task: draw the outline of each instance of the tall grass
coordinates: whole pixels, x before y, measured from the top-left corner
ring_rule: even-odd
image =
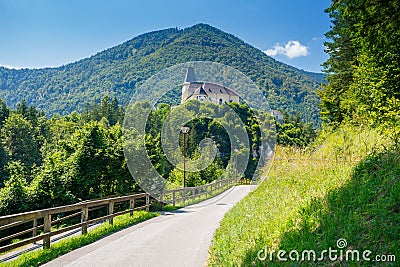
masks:
[[[349,248],[362,250],[369,249],[374,254],[393,254],[399,252],[399,198],[400,162],[398,150],[389,150],[390,141],[373,130],[344,126],[332,133],[323,133],[312,149],[300,150],[278,147],[276,152],[275,161],[268,178],[254,191],[227,213],[215,234],[210,251],[209,266],[308,266],[313,264],[339,266],[358,266],[360,262],[331,261],[328,257],[319,262],[307,262],[295,261],[283,262],[277,261],[276,254],[272,262],[268,259],[272,251],[308,250],[313,249],[319,252],[330,247],[336,248],[336,241],[340,238],[345,238]],[[258,260],[257,255],[261,249],[268,254],[267,260]],[[365,266],[372,266],[364,262]]]

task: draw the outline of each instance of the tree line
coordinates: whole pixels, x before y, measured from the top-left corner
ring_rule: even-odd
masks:
[[[0,158],[1,183],[0,196],[0,214],[2,215],[55,206],[70,204],[83,200],[96,198],[109,195],[122,194],[139,190],[125,165],[121,141],[123,112],[116,99],[110,99],[106,96],[98,103],[88,105],[86,110],[81,114],[74,112],[66,116],[55,115],[51,118],[47,118],[44,113],[22,101],[15,110],[8,109],[2,100],[0,101],[1,135]]]

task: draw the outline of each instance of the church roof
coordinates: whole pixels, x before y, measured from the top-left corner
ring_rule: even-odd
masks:
[[[201,83],[203,82],[190,82],[187,91],[188,89],[188,94],[186,99],[190,98],[193,95],[201,95],[218,94],[226,94],[232,96],[239,96],[235,91],[231,89],[220,84],[209,82]]]
[[[209,82],[207,82],[203,84],[203,86],[204,90],[208,93],[223,94],[227,94],[231,96],[239,96],[235,91],[231,89],[220,84]]]
[[[226,94],[232,96],[239,96],[235,91],[218,83],[208,82],[202,83],[204,82],[191,82],[189,83],[187,99],[194,95],[201,95],[218,94]]]
[[[196,77],[195,75],[194,68],[192,67],[188,67],[184,81],[184,85],[190,84],[189,85],[186,90],[187,90],[186,100],[187,99],[194,95],[199,95],[220,94],[225,94],[231,96],[239,96],[235,91],[229,88],[217,83],[211,82],[204,82],[196,81]]]

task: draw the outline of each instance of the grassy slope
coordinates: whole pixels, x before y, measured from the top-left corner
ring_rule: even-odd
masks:
[[[210,252],[209,266],[286,266],[281,262],[259,261],[257,255],[259,249],[276,250],[282,249],[288,251],[295,250],[313,249],[319,252],[330,247],[336,249],[336,241],[340,238],[345,238],[348,244],[346,248],[362,250],[368,249],[372,251],[371,255],[382,254],[396,254],[399,259],[400,243],[400,168],[400,155],[399,150],[388,148],[390,143],[373,131],[344,126],[332,134],[328,135],[320,147],[314,152],[298,152],[282,148],[277,149],[276,160],[268,178],[253,192],[231,210],[221,222],[221,226],[215,234]],[[333,262],[326,259],[321,265],[346,266],[359,266],[358,262]],[[288,266],[299,266],[300,262],[288,262]],[[365,266],[372,266],[368,263],[364,262]],[[311,262],[302,263],[310,266]]]

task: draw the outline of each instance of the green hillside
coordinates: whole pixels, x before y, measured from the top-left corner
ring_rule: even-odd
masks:
[[[205,24],[199,24],[189,28],[183,29],[172,28],[143,34],[117,46],[98,53],[90,58],[83,59],[77,62],[56,68],[32,69],[17,70],[0,67],[0,96],[10,107],[14,107],[25,98],[28,105],[33,105],[43,110],[49,115],[56,113],[64,115],[74,110],[82,111],[85,103],[101,99],[103,95],[107,94],[111,97],[116,96],[121,103],[126,103],[129,99],[132,92],[144,81],[156,72],[173,65],[189,61],[212,61],[225,64],[238,69],[258,84],[268,97],[272,109],[281,109],[292,113],[299,112],[304,122],[311,122],[315,125],[319,124],[318,106],[319,100],[315,91],[319,89],[324,76],[303,71],[276,61],[259,50],[232,35]],[[172,99],[179,99],[179,95]]]
[[[342,250],[353,249],[362,251],[371,250],[370,260],[375,261],[375,255],[384,255],[388,260],[390,255],[398,256],[400,250],[399,233],[400,215],[399,211],[400,195],[400,164],[399,149],[394,140],[380,134],[376,130],[365,127],[343,125],[333,132],[320,135],[320,140],[307,150],[300,150],[278,147],[273,165],[266,180],[226,214],[214,236],[213,244],[210,249],[209,266],[398,266],[393,262],[381,263],[351,260],[333,260],[327,256],[320,258],[323,250],[338,249],[336,242],[341,238],[346,240],[348,245]],[[300,261],[303,250],[313,250],[320,259]],[[278,250],[286,251],[287,262],[280,261],[277,257]],[[300,260],[296,259],[294,253],[290,259],[288,253],[293,250],[300,252]]]

